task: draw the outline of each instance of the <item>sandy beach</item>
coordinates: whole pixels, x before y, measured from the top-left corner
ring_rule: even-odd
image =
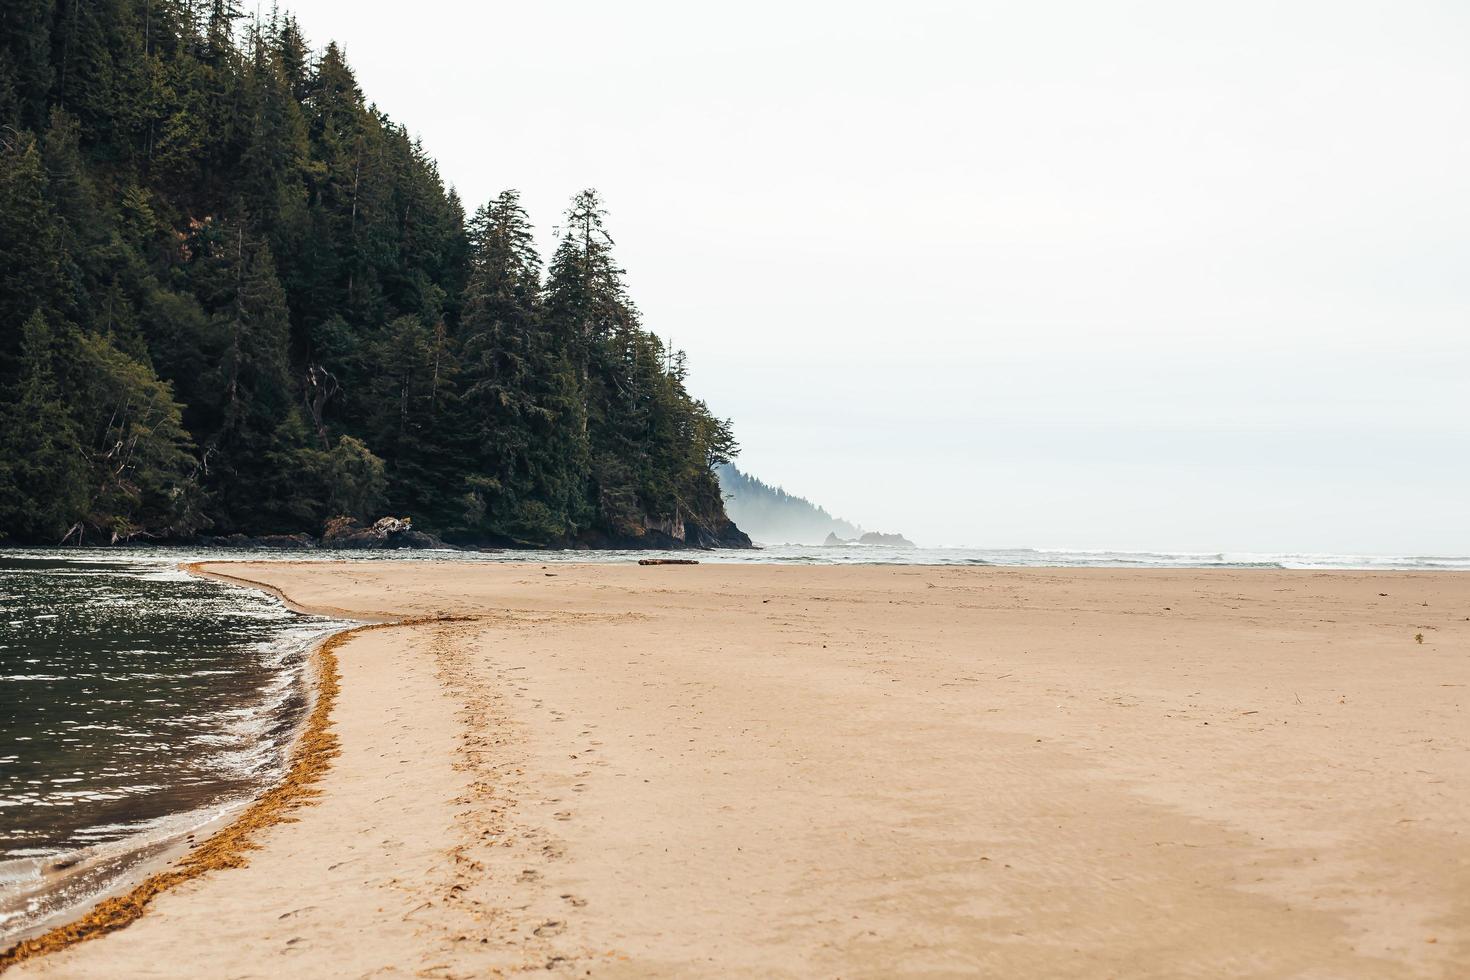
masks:
[[[313,803],[260,833],[244,867],[213,871],[168,890],[130,927],[17,965],[7,977],[474,977],[531,970],[581,976],[1076,976],[1457,977],[1470,971],[1470,578],[1453,574],[893,567],[505,565],[420,562],[213,563],[203,569],[271,587],[302,609],[372,619],[429,618],[355,635],[336,648],[341,685],[329,722],[340,744]]]

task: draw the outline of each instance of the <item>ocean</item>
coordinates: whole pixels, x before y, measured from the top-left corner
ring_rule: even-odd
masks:
[[[1441,571],[1470,570],[1470,556],[1437,556],[1274,553],[1205,553],[1007,548],[903,548],[872,546],[821,546],[784,544],[760,546],[759,550],[718,552],[699,559],[714,562],[761,562],[814,564],[887,564],[959,566],[1095,568],[1272,568],[1276,569]],[[648,554],[639,552],[608,552],[606,560],[635,560]],[[591,560],[583,553],[554,553],[570,560]]]
[[[1012,549],[776,545],[753,551],[689,552],[234,552],[163,548],[0,550],[0,946],[101,895],[194,832],[228,816],[283,774],[293,736],[311,702],[306,667],[312,644],[349,624],[292,612],[272,596],[186,575],[178,563],[202,558],[515,561],[551,562],[632,561],[650,557],[694,557],[703,562],[825,564],[913,564],[1011,567],[1364,569],[1391,571],[1470,570],[1470,556],[1181,553]]]

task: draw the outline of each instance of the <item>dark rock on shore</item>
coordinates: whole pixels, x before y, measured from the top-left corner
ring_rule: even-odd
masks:
[[[398,549],[434,549],[450,547],[437,537],[413,529],[411,518],[383,517],[367,528],[351,517],[338,517],[327,521],[320,544],[322,548],[345,549],[387,550]]]
[[[199,536],[194,543],[206,547],[254,550],[260,549],[300,551],[318,549],[435,549],[451,547],[435,536],[414,530],[410,518],[384,517],[368,527],[349,517],[338,517],[328,521],[320,540],[304,533],[251,536],[237,533],[223,536]]]
[[[744,531],[735,526],[734,520],[726,520],[725,525],[714,530],[707,530],[699,526],[695,537],[699,543],[694,547],[703,548],[753,548],[757,546]]]
[[[690,519],[680,519],[657,521],[648,518],[640,533],[628,533],[618,534],[592,530],[581,533],[571,543],[572,547],[594,550],[683,550],[690,549],[709,550],[725,548],[748,549],[755,547],[750,538],[728,519],[718,526],[707,526]]]

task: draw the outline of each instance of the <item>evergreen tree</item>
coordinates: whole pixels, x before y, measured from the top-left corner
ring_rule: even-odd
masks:
[[[243,98],[249,121],[240,162],[242,177],[239,187],[245,211],[256,226],[267,231],[274,251],[284,257],[293,256],[299,249],[306,217],[306,192],[302,177],[308,156],[306,124],[284,68],[260,31],[251,29],[251,57]]]
[[[625,314],[622,271],[612,260],[613,241],[602,223],[606,214],[596,190],[588,189],[577,195],[565,216],[565,223],[559,230],[559,244],[550,265],[547,292],[548,321],[558,340],[569,352],[585,386],[590,386],[595,371],[605,366],[600,363],[606,352],[605,344],[617,330]]]
[[[17,128],[39,129],[44,126],[48,113],[48,99],[54,76],[50,58],[52,0],[7,0],[0,8],[0,122]]]
[[[18,379],[9,389],[0,405],[0,491],[0,538],[56,543],[77,532],[87,504],[85,464],[77,428],[64,401],[57,377],[58,339],[42,313],[36,312],[23,324]]]
[[[87,382],[75,410],[82,422],[83,447],[91,470],[87,480],[86,523],[113,542],[144,534],[150,536],[185,535],[197,529],[201,521],[198,490],[193,478],[194,458],[192,443],[182,424],[181,411],[170,390],[148,367],[119,350],[102,335],[82,335],[77,342],[78,363]]]
[[[299,104],[305,103],[309,93],[310,71],[310,49],[296,18],[288,13],[282,18],[273,10],[270,33],[267,38],[272,43],[274,57],[288,85],[291,96]]]
[[[331,515],[351,517],[359,521],[372,521],[385,502],[387,489],[384,463],[360,441],[350,436],[342,436],[337,445],[330,453],[327,460],[328,510]]]
[[[472,259],[462,318],[466,417],[476,465],[466,478],[466,523],[476,532],[518,540],[553,541],[576,529],[584,517],[582,429],[574,379],[565,351],[543,326],[540,299],[540,260],[534,248],[531,224],[515,190],[507,190],[478,211],[471,226]]]
[[[388,506],[396,513],[417,513],[428,517],[440,527],[454,504],[441,488],[459,482],[450,470],[455,460],[446,450],[450,441],[454,398],[454,360],[449,338],[442,324],[428,325],[416,316],[406,315],[396,318],[382,329],[368,346],[368,355],[377,372],[361,392],[366,396],[357,411],[365,441],[398,463],[389,475],[387,491]]]
[[[684,390],[682,360],[669,357],[660,340],[642,328],[639,313],[626,294],[622,270],[612,258],[613,241],[604,224],[606,213],[596,192],[588,189],[573,199],[550,270],[546,301],[549,330],[566,348],[577,370],[589,465],[588,495],[600,525],[620,536],[639,537],[647,527],[681,527],[689,520],[717,535],[725,519],[712,466],[727,460],[736,448],[727,423],[712,418],[702,404],[693,401]]]
[[[313,530],[328,516],[374,517],[386,508],[460,540],[552,544],[640,539],[687,532],[708,543],[729,529],[711,467],[735,452],[729,426],[687,393],[682,359],[644,328],[613,257],[602,200],[590,190],[573,199],[545,276],[520,198],[507,190],[466,221],[463,204],[410,130],[367,102],[340,47],[330,43],[315,60],[295,18],[277,13],[242,30],[239,0],[13,0],[0,8],[0,537],[43,542]]]
[[[17,135],[0,133],[0,379],[12,379],[20,349],[23,324],[37,311],[56,315],[69,289],[62,267],[65,259],[54,213],[47,195],[48,189],[43,161],[34,136],[24,133]]]
[[[204,481],[220,521],[228,527],[255,527],[280,532],[315,524],[325,516],[320,487],[323,459],[309,446],[309,432],[297,400],[289,368],[289,322],[285,299],[267,243],[249,238],[244,224],[202,224],[192,237],[192,281],[210,316],[210,336],[216,368],[208,382],[214,396],[201,409],[198,422],[207,434],[202,441]]]

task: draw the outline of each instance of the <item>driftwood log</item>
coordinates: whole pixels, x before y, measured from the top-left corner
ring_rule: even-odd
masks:
[[[696,565],[700,563],[697,560],[689,559],[640,559],[638,564],[646,566],[659,565]]]

